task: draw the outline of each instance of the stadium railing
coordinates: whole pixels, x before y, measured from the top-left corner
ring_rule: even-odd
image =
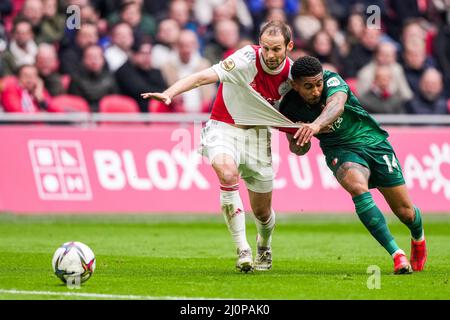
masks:
[[[38,113],[34,114],[14,113],[0,113],[0,124],[41,123],[53,123],[94,125],[106,121],[111,122],[150,123],[191,123],[206,122],[209,118],[209,114],[205,113],[157,113],[153,114],[135,113],[80,113],[76,112],[70,113]],[[372,116],[382,125],[450,125],[450,115],[407,115],[377,114]]]

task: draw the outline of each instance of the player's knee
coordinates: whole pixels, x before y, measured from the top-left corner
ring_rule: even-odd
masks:
[[[396,209],[396,214],[400,219],[403,223],[408,224],[412,224],[415,220],[415,212],[413,207],[408,205],[402,205]]]
[[[358,183],[346,187],[345,189],[350,193],[352,197],[355,197],[365,193],[369,191],[367,185],[363,184],[358,184]]]
[[[264,207],[260,206],[262,207],[255,208],[253,213],[258,220],[263,223],[267,222],[270,218],[272,213],[271,210],[271,208]]]
[[[223,168],[219,174],[219,179],[221,184],[224,185],[233,185],[238,183],[239,181],[239,174],[237,170],[232,168]]]

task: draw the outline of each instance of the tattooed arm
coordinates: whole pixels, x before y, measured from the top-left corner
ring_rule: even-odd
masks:
[[[318,134],[321,130],[326,128],[330,125],[343,113],[346,100],[347,100],[347,93],[339,91],[330,96],[327,100],[326,105],[324,109],[314,122],[308,124],[304,124],[304,126],[298,130],[294,136],[295,139],[297,139],[297,145],[303,146],[303,145],[308,143],[314,135]]]

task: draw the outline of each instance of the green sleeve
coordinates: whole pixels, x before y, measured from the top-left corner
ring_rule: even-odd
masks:
[[[325,71],[324,76],[324,84],[326,92],[326,97],[328,98],[337,92],[344,92],[347,94],[351,93],[347,84],[341,77],[341,76],[336,73],[328,71]]]

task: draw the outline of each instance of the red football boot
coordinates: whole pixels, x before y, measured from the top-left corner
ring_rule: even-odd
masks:
[[[416,271],[422,271],[424,268],[425,263],[427,259],[427,255],[426,242],[424,238],[422,241],[416,241],[412,239],[411,242],[411,265],[413,270]]]
[[[401,253],[397,253],[394,257],[394,274],[410,274],[414,271],[413,270],[405,254]]]

